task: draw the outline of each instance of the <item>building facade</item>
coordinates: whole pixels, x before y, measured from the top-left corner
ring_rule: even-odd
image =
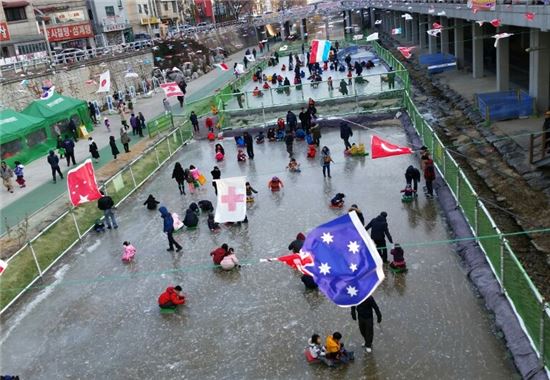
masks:
[[[131,27],[132,27],[134,34],[138,39],[144,37],[152,38],[160,35],[160,20],[156,2],[155,0],[125,0],[126,13]]]
[[[124,43],[133,41],[133,32],[126,11],[126,6],[122,0],[88,0],[87,3],[89,14],[94,27],[95,35],[95,39],[98,46],[106,46]]]
[[[37,21],[32,5],[29,1],[15,1],[3,0],[0,9],[0,57],[3,59],[19,55],[23,55],[29,58],[41,55],[46,55],[46,42],[43,34],[40,30],[41,26]]]

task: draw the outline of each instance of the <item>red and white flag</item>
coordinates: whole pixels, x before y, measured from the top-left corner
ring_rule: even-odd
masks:
[[[2,260],[0,260],[0,275],[4,272],[8,265],[8,263],[6,261]]]
[[[436,22],[435,21],[432,25],[432,28],[435,29],[442,29],[442,25]]]
[[[414,46],[410,47],[397,47],[397,48],[406,59],[407,59],[411,58],[412,54],[412,49],[414,49]]]
[[[284,263],[294,269],[299,271],[303,273],[309,274],[309,272],[303,270],[306,265],[312,265],[314,262],[313,258],[309,252],[305,252],[301,251],[300,253],[291,253],[287,255],[275,258],[269,259],[260,259],[261,262],[270,262],[279,261]]]
[[[93,165],[91,159],[87,159],[84,163],[75,168],[70,170],[67,175],[67,181],[70,200],[73,206],[77,206],[83,203],[94,201],[102,197],[97,185]]]
[[[412,154],[413,152],[411,148],[398,146],[381,139],[378,136],[374,135],[371,138],[371,151],[372,159],[387,157],[406,154]]]
[[[167,98],[170,97],[184,96],[184,95],[181,89],[176,82],[169,82],[165,83],[159,85],[164,91]]]
[[[217,205],[215,213],[215,220],[217,223],[236,222],[243,221],[246,216],[246,177],[230,177],[232,178],[227,178],[215,180],[218,194],[217,197]]]
[[[216,66],[222,70],[223,71],[227,71],[229,70],[229,66],[228,68],[227,64],[222,62],[223,63],[215,64],[215,66]]]
[[[500,26],[501,24],[501,20],[496,18],[496,19],[491,20],[490,23],[491,25],[495,27],[495,28]]]
[[[110,90],[110,72],[108,69],[107,71],[101,74],[100,76],[99,83],[99,87],[96,93],[100,93],[107,92],[107,94]]]
[[[429,29],[428,31],[427,29],[427,34],[434,37],[438,37],[440,35],[441,31],[441,29]]]

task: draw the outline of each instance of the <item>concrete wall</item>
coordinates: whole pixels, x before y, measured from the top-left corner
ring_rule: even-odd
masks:
[[[30,83],[21,86],[21,78],[3,82],[0,89],[0,103],[4,106],[20,111],[32,101],[40,97],[42,84],[50,80],[59,93],[88,101],[97,100],[101,105],[105,100],[104,96],[96,94],[98,84],[85,84],[87,80],[94,79],[97,83],[100,73],[110,69],[112,91],[118,89],[123,90],[126,83],[139,86],[142,79],[150,78],[153,67],[153,57],[150,51],[139,54],[114,57],[110,60],[106,59],[101,62],[91,63],[83,67],[76,65],[65,70],[58,71],[54,74],[46,74],[26,77]],[[141,76],[138,80],[125,80],[124,76],[129,66]]]

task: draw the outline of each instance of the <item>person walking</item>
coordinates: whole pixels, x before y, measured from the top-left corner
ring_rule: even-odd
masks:
[[[371,237],[374,242],[381,257],[384,263],[387,263],[387,249],[386,242],[385,238],[387,237],[390,243],[393,244],[393,240],[391,234],[390,236],[387,220],[387,214],[384,210],[376,217],[371,220],[365,227],[366,230],[372,229],[371,232]]]
[[[70,166],[70,162],[72,161],[73,165],[77,165],[76,164],[74,153],[75,142],[71,139],[69,135],[66,135],[63,143],[63,147],[65,152],[65,157],[67,161],[67,166]]]
[[[136,117],[134,113],[132,113],[130,119],[130,125],[132,129],[132,135],[134,135],[138,134],[139,119]]]
[[[195,112],[193,111],[192,110],[189,119],[193,127],[194,132],[199,132],[199,125],[198,118]]]
[[[330,166],[331,162],[334,162],[331,157],[329,148],[326,146],[324,146],[321,151],[321,162],[323,173],[323,177],[324,175],[325,179],[328,173],[328,178],[331,178],[330,170]]]
[[[137,117],[139,120],[139,130],[138,128],[139,135],[140,137],[144,137],[143,135],[143,131],[146,130],[146,124],[144,116],[141,112],[138,112],[138,116]]]
[[[176,162],[173,169],[172,178],[177,182],[180,193],[180,194],[185,195],[186,174],[183,168],[179,162]]]
[[[244,135],[244,140],[246,147],[248,157],[252,160],[254,158],[253,143],[253,139],[251,135],[247,132],[244,132],[243,137]]]
[[[7,188],[5,189],[11,193],[15,192],[13,190],[13,184],[12,179],[14,176],[13,170],[9,167],[5,161],[2,161],[0,165],[0,175],[2,179],[4,187],[6,187]]]
[[[433,161],[429,155],[428,155],[423,159],[424,175],[424,176],[426,184],[426,197],[430,199],[433,198],[433,181],[436,179],[434,162]]]
[[[120,139],[126,153],[128,153],[130,152],[129,148],[129,144],[131,140],[131,139],[128,134],[126,128],[122,127],[120,130]]]
[[[248,62],[249,62],[246,56],[243,58],[243,62],[245,69],[246,70],[248,66]]]
[[[285,134],[285,141],[286,149],[289,154],[289,158],[292,158],[293,156],[293,147],[294,137],[292,132]]]
[[[256,50],[254,47],[252,50],[252,54],[254,58],[255,60],[257,56],[257,54]]]
[[[114,202],[111,197],[106,195],[103,191],[99,191],[103,195],[98,201],[97,208],[103,211],[106,225],[108,229],[115,228],[117,230],[118,226],[113,210],[114,206]]]
[[[359,305],[351,307],[351,313],[352,319],[358,321],[359,329],[361,334],[364,339],[364,346],[365,352],[370,353],[372,352],[373,333],[373,309],[377,317],[377,323],[381,323],[382,319],[382,315],[376,302],[372,296],[370,296]]]
[[[117,159],[117,155],[120,153],[115,140],[114,136],[110,136],[109,139],[109,143],[113,157],[115,160]]]
[[[214,166],[213,171],[212,169],[211,174],[213,178],[212,184],[214,188],[215,192],[215,196],[216,195],[218,194],[217,189],[216,180],[220,179],[221,177],[221,172],[218,166]]]
[[[393,72],[393,67],[389,67],[389,71],[387,75],[388,85],[389,89],[394,89],[395,87],[395,72]]]
[[[100,161],[99,160],[100,157],[97,144],[95,142],[92,137],[89,137],[88,139],[89,147],[89,151],[92,157],[95,161],[96,163]]]
[[[118,112],[120,117],[121,123],[124,127],[128,127],[128,125],[126,120],[126,116],[123,105],[118,108]]]
[[[69,122],[68,127],[70,131],[73,136],[75,142],[79,141],[78,140],[78,135],[77,128],[76,124],[73,119],[70,119]]]
[[[294,131],[298,128],[297,127],[298,120],[295,114],[290,110],[287,113],[286,119],[287,125],[287,131],[296,132]]]
[[[55,153],[53,150],[50,150],[47,158],[47,162],[50,164],[54,185],[56,182],[56,173],[59,174],[60,178],[62,179],[64,178],[59,166],[59,158]]]
[[[353,132],[350,126],[345,122],[341,122],[340,125],[340,136],[343,141],[344,141],[346,151],[347,150],[351,148],[351,146],[349,139],[352,135],[353,137]]]
[[[88,102],[88,108],[90,117],[92,120],[94,124],[96,124],[98,123],[96,109],[95,105],[91,102]]]
[[[318,124],[312,124],[314,125],[310,129],[313,141],[313,144],[317,146],[318,147],[320,146],[320,142],[321,134],[320,125]]]
[[[415,196],[418,189],[418,183],[420,180],[420,171],[416,168],[414,166],[410,165],[406,170],[405,174],[406,184],[409,185],[413,184],[413,188],[415,192]]]
[[[176,252],[181,251],[182,247],[173,237],[174,227],[174,221],[172,216],[169,212],[166,207],[163,206],[158,209],[163,219],[163,229],[164,233],[166,233],[169,245],[168,251],[174,251],[174,245],[176,248]]]

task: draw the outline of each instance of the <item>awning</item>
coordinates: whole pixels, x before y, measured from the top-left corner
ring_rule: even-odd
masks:
[[[13,8],[24,7],[30,4],[28,3],[30,2],[23,0],[3,0],[2,3],[3,8]]]

